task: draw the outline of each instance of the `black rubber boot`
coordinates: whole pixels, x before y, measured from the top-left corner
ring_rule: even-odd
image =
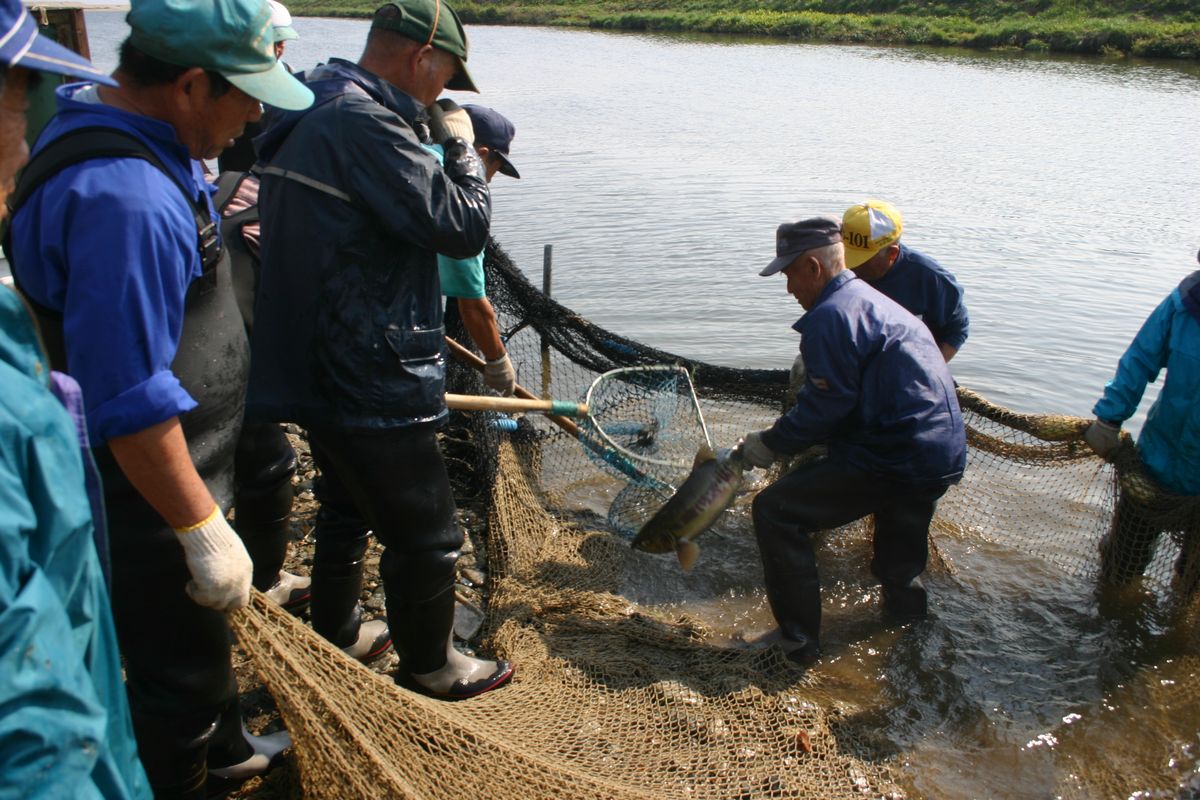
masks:
[[[769,603],[782,635],[784,648],[790,660],[803,664],[812,662],[820,656],[819,636],[821,620],[820,586],[818,579],[804,579],[777,573],[770,574],[766,581],[766,586]]]
[[[156,800],[206,800],[207,769],[206,765],[209,743],[217,728],[217,713],[209,712],[163,716],[144,714],[133,711],[132,720],[138,743],[138,756],[144,767]]]
[[[235,457],[235,473],[234,526],[242,539],[254,564],[252,581],[255,588],[265,592],[277,582],[286,556],[293,496],[291,481],[297,469],[296,455],[279,424],[244,425],[238,441]]]
[[[290,478],[264,491],[248,488],[239,488],[235,496],[235,512],[234,527],[241,538],[253,563],[252,583],[257,590],[266,591],[276,583],[285,560],[290,532],[290,514],[292,503],[292,488]]]
[[[883,583],[882,588],[884,607],[884,617],[889,623],[900,625],[926,618],[928,606],[927,593],[920,579],[916,578],[904,585]]]
[[[455,601],[454,594],[454,568],[459,551],[400,554],[388,547],[381,558],[380,569],[387,597],[387,615],[395,646],[402,663],[401,670],[411,673],[429,673],[444,666],[447,658],[446,643],[453,626]]]
[[[362,590],[364,557],[371,535],[356,517],[323,505],[317,516],[317,537],[312,574],[310,615],[314,630],[353,657],[365,661],[382,654],[391,645],[391,636],[387,624],[379,620],[363,622],[360,598]]]
[[[458,552],[430,552],[398,558],[385,552],[380,565],[388,597],[388,616],[401,662],[397,680],[401,685],[424,694],[446,700],[466,699],[496,689],[512,678],[513,668],[509,662],[476,658],[459,652],[453,648],[453,624],[455,604],[453,578]],[[403,603],[393,600],[398,594],[404,597]]]

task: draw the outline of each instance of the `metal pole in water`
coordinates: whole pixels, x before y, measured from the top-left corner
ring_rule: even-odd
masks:
[[[542,398],[551,398],[550,383],[551,369],[549,345],[544,336],[541,339],[541,361],[542,383]],[[543,279],[542,292],[548,299],[551,295],[552,251],[552,244],[545,244],[544,248],[543,263]]]

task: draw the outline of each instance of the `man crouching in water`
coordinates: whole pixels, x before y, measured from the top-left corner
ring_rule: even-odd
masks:
[[[484,248],[490,223],[490,201],[482,163],[470,144],[474,136],[465,110],[438,116],[432,127],[433,141],[444,146],[445,167],[423,145],[431,134],[427,110],[445,89],[477,91],[465,67],[467,40],[456,13],[441,0],[407,0],[378,9],[358,64],[334,58],[305,79],[317,98],[311,111],[283,115],[256,141],[261,165],[262,271],[255,309],[248,421],[293,421],[308,429],[312,453],[321,476],[314,489],[321,506],[316,525],[311,610],[314,628],[335,644],[366,657],[387,648],[388,627],[402,661],[400,683],[433,696],[459,699],[491,690],[512,677],[510,664],[467,657],[452,647],[454,568],[463,539],[435,429],[448,418],[444,400],[444,335],[437,254],[466,259]],[[361,620],[362,569],[371,529],[385,546],[379,566],[387,601],[387,623]]]
[[[816,555],[810,535],[874,514],[874,554],[870,570],[881,582],[885,610],[892,620],[902,622],[925,617],[928,599],[918,577],[926,568],[928,531],[938,499],[962,476],[966,458],[965,433],[953,383],[943,358],[929,330],[920,320],[846,269],[839,221],[820,217],[780,226],[777,231],[777,256],[759,275],[781,273],[787,278],[786,288],[806,312],[793,327],[802,334],[801,353],[808,372],[791,408],[771,428],[747,434],[742,448],[746,464],[763,468],[818,443],[828,444],[828,455],[786,474],[759,493],[753,502],[753,519],[763,564],[768,599],[779,628],[780,643],[793,661],[807,664],[819,656],[821,604]]]

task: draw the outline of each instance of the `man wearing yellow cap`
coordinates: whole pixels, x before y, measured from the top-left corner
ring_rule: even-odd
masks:
[[[902,216],[891,204],[878,200],[869,200],[850,207],[843,215],[842,229],[847,267],[877,290],[888,296],[922,320],[932,333],[940,351],[948,363],[967,340],[969,322],[962,289],[952,274],[934,260],[900,242],[903,226]]]

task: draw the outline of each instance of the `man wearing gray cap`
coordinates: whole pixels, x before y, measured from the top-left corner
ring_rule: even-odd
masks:
[[[873,573],[882,583],[885,608],[894,621],[907,621],[924,617],[928,600],[918,578],[926,566],[928,529],[938,498],[961,477],[966,462],[965,436],[952,378],[928,329],[919,320],[846,269],[839,220],[819,216],[777,228],[777,256],[760,274],[784,273],[788,291],[807,312],[792,327],[802,335],[800,348],[808,372],[791,408],[768,429],[747,434],[742,447],[747,464],[763,468],[820,442],[828,446],[828,455],[799,467],[761,491],[753,502],[753,518],[764,569],[767,594],[784,647],[792,660],[805,664],[818,657],[821,610],[817,563],[810,535],[875,514]]]

